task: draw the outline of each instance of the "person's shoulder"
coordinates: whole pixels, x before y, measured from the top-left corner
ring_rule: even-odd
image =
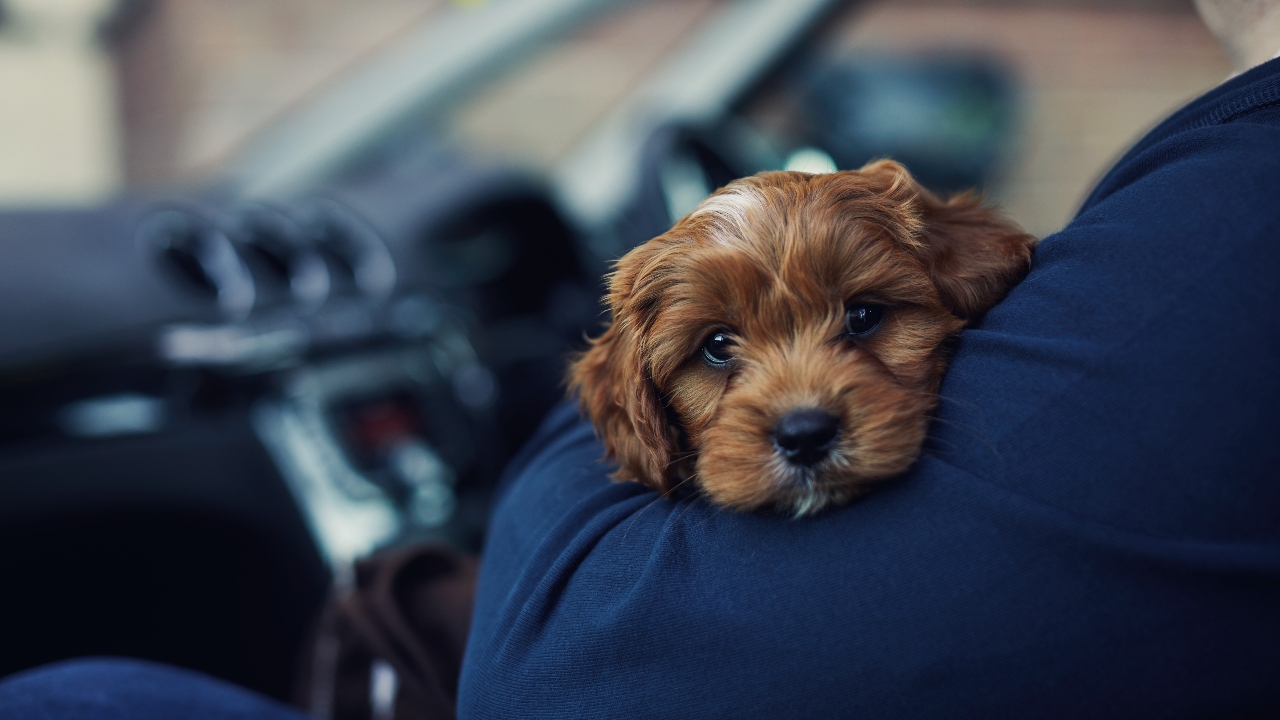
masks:
[[[1183,192],[1209,198],[1233,196],[1259,199],[1259,211],[1269,207],[1275,192],[1271,180],[1280,166],[1280,60],[1273,60],[1221,85],[1177,111],[1137,142],[1105,175],[1082,206],[1079,220],[1104,203],[1127,206],[1126,199],[1145,203],[1164,197],[1180,202]],[[1180,204],[1175,207],[1194,212],[1194,205]]]
[[[1280,123],[1237,123],[1210,125],[1184,131],[1152,144],[1143,151],[1120,162],[1102,179],[1077,216],[1077,223],[1103,218],[1112,219],[1145,207],[1144,216],[1158,211],[1174,217],[1203,212],[1210,208],[1268,214],[1280,213],[1276,198],[1275,180],[1280,172]]]

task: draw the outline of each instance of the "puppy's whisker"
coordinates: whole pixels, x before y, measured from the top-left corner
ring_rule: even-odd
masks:
[[[687,512],[692,509],[696,501],[706,496],[705,492],[699,485],[695,484],[685,504],[685,506],[676,518],[676,522],[680,521]],[[702,521],[706,521],[706,516]]]
[[[990,451],[992,457],[1003,467],[1004,459],[998,448],[988,435],[971,424],[934,417],[931,422],[951,427],[964,433]],[[930,439],[935,442],[947,442],[953,447],[959,447],[958,443],[941,439],[935,436]]]
[[[691,450],[689,451],[680,451],[672,454],[672,459],[664,467],[669,468],[678,463],[696,456],[698,451],[694,450]]]
[[[963,409],[970,411],[978,411],[981,409],[979,405],[969,401],[956,398],[950,396],[938,395],[937,397],[939,406],[945,403]]]
[[[624,530],[623,539],[625,540],[629,534],[631,528],[643,513],[655,505],[662,499],[661,494],[649,502],[647,503],[634,514]]]
[[[629,533],[630,529],[643,513],[660,502],[665,499],[670,499],[670,494],[694,478],[696,474],[682,479],[670,487],[665,494],[659,493],[654,499],[647,503],[633,515],[624,532],[623,538],[625,539]]]
[[[670,499],[668,495],[659,494],[654,499],[644,505],[641,509],[634,513],[624,532],[623,539],[627,537],[631,528],[641,515],[650,508],[655,506],[664,499]],[[672,487],[670,490],[675,490],[691,478],[685,478]],[[700,490],[695,492],[695,495],[700,494]]]
[[[680,480],[671,486],[667,491],[668,495],[678,489],[682,488],[687,483],[694,481],[696,477],[696,473]]]

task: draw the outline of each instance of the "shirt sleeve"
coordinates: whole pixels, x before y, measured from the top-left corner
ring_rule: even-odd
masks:
[[[803,519],[722,511],[696,499],[666,500],[637,485],[612,483],[591,430],[568,405],[555,411],[525,455],[493,517],[460,691],[462,718],[733,717],[1128,717],[1269,714],[1280,709],[1280,388],[1280,191],[1280,128],[1240,123],[1183,132],[1130,159],[1129,178],[1038,248],[1030,276],[958,344],[924,454],[909,472],[852,505]]]

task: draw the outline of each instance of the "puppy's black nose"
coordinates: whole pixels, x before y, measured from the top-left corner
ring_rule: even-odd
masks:
[[[778,451],[791,463],[806,466],[814,465],[825,457],[833,446],[839,430],[839,421],[835,416],[822,410],[814,409],[793,410],[782,417],[774,428],[774,442]]]

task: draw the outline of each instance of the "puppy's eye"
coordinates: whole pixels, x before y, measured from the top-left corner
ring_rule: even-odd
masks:
[[[705,361],[710,364],[718,367],[729,363],[733,358],[731,350],[735,344],[730,335],[724,332],[715,332],[704,341],[702,348],[702,354]]]
[[[847,335],[856,337],[868,334],[878,327],[884,317],[884,306],[869,304],[852,304],[847,307],[846,314],[846,323],[845,330]]]

